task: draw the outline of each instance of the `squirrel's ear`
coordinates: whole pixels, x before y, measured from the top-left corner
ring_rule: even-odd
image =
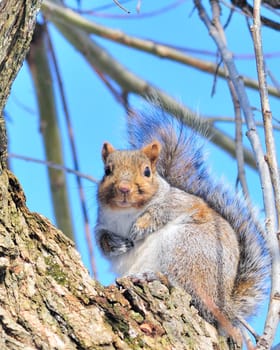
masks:
[[[150,159],[152,165],[154,165],[156,162],[159,156],[161,149],[161,144],[157,141],[153,141],[153,142],[142,148],[142,152]]]
[[[104,162],[106,162],[108,155],[114,151],[115,150],[113,146],[110,143],[106,142],[103,144],[102,151],[102,157]]]

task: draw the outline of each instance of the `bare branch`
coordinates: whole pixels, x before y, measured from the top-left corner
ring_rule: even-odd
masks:
[[[246,181],[244,161],[243,146],[242,123],[240,106],[239,101],[237,96],[233,85],[230,79],[228,83],[230,91],[232,97],[235,114],[235,128],[236,150],[236,154],[238,173],[238,179],[240,182],[243,193],[246,199],[249,201],[250,196],[248,186]]]
[[[234,117],[220,116],[207,116],[209,117],[205,117],[211,124],[220,122],[224,122],[233,123],[235,122],[235,118]],[[276,131],[280,131],[280,126],[274,124],[273,127],[274,130]],[[260,122],[256,121],[256,126],[263,128],[263,122]],[[242,124],[247,123],[243,120],[241,120]]]
[[[280,83],[278,81],[269,69],[266,69],[267,73],[271,80],[274,86],[280,91]]]
[[[253,36],[254,47],[256,56],[257,69],[259,82],[259,87],[264,125],[266,148],[267,151],[266,158],[268,165],[275,197],[276,212],[278,225],[276,229],[276,222],[268,222],[269,231],[270,249],[272,261],[272,269],[271,292],[270,304],[265,326],[265,330],[258,344],[257,349],[266,349],[270,348],[272,342],[279,322],[280,306],[280,302],[279,298],[280,292],[280,258],[279,241],[277,235],[279,235],[280,229],[280,180],[277,161],[276,149],[273,134],[272,119],[272,115],[269,102],[267,90],[267,85],[265,71],[265,66],[263,58],[261,30],[261,19],[260,12],[261,0],[254,0],[254,10],[253,14],[254,18],[254,23],[251,28]]]
[[[58,123],[58,119],[52,73],[48,55],[48,44],[46,38],[45,25],[41,25],[37,24],[30,49],[27,59],[28,64],[32,77],[38,105],[41,127],[42,137],[46,158],[59,164],[64,164],[62,146],[62,139]],[[73,232],[74,232],[67,188],[65,174],[59,170],[52,169],[48,169],[49,181],[51,196],[56,222],[58,226],[69,238],[74,239]]]
[[[118,0],[113,0],[116,5],[121,9],[128,14],[131,12],[128,10],[120,4]]]
[[[73,174],[89,181],[95,184],[97,184],[98,181],[93,177],[75,170],[56,163],[44,160],[37,159],[32,157],[25,156],[12,153],[8,153],[8,157],[23,160],[29,162],[31,162],[41,164],[54,169],[61,170],[68,173]]]
[[[107,27],[97,24],[82,17],[78,14],[70,9],[55,4],[48,0],[45,0],[42,5],[42,9],[46,17],[57,24],[59,23],[67,25],[73,25],[77,28],[81,29],[87,33],[91,33],[110,40],[121,43],[124,45],[135,48],[153,55],[160,56],[158,57],[173,60],[211,74],[216,74],[222,78],[226,78],[226,71],[222,68],[217,69],[217,65],[211,62],[202,60],[185,54],[181,51],[169,46],[157,43],[153,41],[130,36],[118,30],[111,29]],[[244,75],[239,79],[242,79],[245,85],[256,90],[258,89],[258,82]],[[272,96],[280,97],[280,91],[270,85],[269,92]]]

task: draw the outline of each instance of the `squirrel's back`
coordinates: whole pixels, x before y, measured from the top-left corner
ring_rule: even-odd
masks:
[[[223,184],[212,179],[205,164],[202,146],[200,139],[195,132],[189,130],[180,120],[180,115],[177,120],[167,114],[160,108],[155,108],[143,112],[131,113],[128,117],[129,142],[133,148],[138,149],[156,139],[161,143],[162,149],[157,164],[157,172],[171,185],[203,199],[210,207],[230,224],[237,236],[240,257],[235,278],[232,297],[233,311],[236,316],[242,318],[252,314],[262,299],[266,291],[266,280],[269,267],[269,260],[265,242],[259,229],[261,225],[255,221],[245,199],[239,194],[234,193]]]

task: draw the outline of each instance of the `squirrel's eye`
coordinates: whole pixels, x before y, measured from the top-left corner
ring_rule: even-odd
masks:
[[[112,173],[111,167],[110,166],[106,166],[105,169],[105,175],[108,176]]]
[[[149,167],[147,166],[144,170],[144,174],[143,172],[144,176],[149,177],[150,177],[151,173],[151,171]]]

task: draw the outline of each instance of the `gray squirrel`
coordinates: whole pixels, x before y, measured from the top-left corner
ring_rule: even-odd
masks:
[[[98,215],[95,233],[100,249],[111,262],[114,271],[119,275],[154,274],[158,272],[165,274],[173,285],[181,286],[192,296],[194,304],[205,318],[211,321],[216,321],[204,300],[210,300],[233,325],[240,325],[240,321],[255,313],[256,308],[263,298],[266,290],[266,279],[269,269],[269,259],[265,243],[245,201],[240,195],[233,193],[221,183],[213,181],[205,164],[202,146],[198,144],[199,138],[193,131],[190,135],[187,127],[158,108],[151,112],[134,114],[128,117],[129,140],[131,145],[131,150],[117,150],[109,143],[104,143],[102,151],[105,172],[98,189]]]

